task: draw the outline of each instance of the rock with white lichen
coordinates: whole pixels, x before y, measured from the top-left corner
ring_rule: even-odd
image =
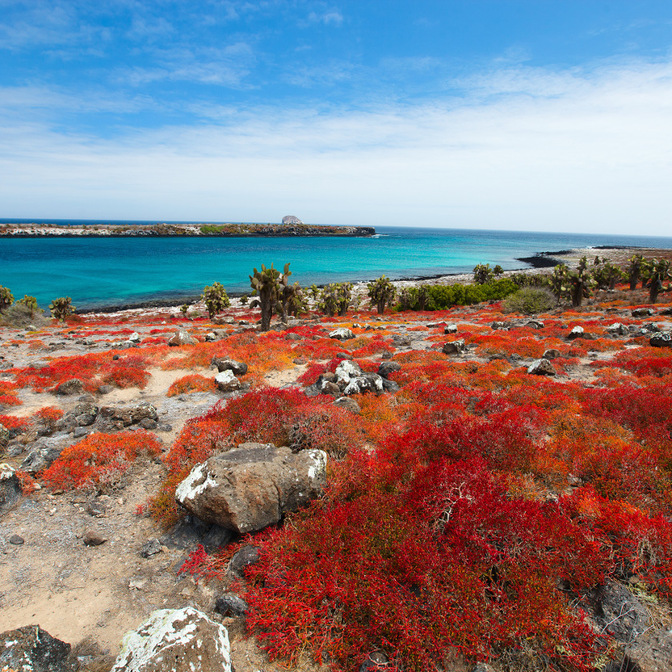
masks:
[[[238,449],[216,455],[195,467],[176,489],[176,501],[200,519],[240,533],[257,531],[280,521],[286,512],[295,511],[320,495],[325,487],[327,456],[322,450],[303,450],[295,454],[288,447],[277,447],[271,444],[249,443],[240,445]]]
[[[229,638],[226,628],[210,619],[203,613],[191,607],[186,607],[181,609],[167,609],[155,611],[138,629],[127,634],[124,638],[121,651],[116,660],[111,672],[192,672],[196,670],[217,670],[221,672],[232,672]]]
[[[70,672],[72,668],[68,659],[71,648],[69,644],[53,637],[38,625],[29,625],[0,634],[0,670],[28,672]]]

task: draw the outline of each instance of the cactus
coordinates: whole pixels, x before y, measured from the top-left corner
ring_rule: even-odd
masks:
[[[384,312],[385,306],[390,304],[394,298],[396,291],[394,286],[389,279],[383,275],[376,280],[367,284],[368,291],[368,295],[371,301],[376,307],[379,314],[383,314]]]
[[[299,283],[289,284],[286,279],[288,273],[280,276],[278,283],[278,298],[276,306],[276,311],[280,316],[283,323],[286,323],[289,314],[295,315],[305,309],[305,300]]]
[[[317,306],[320,311],[329,316],[337,315],[342,316],[346,314],[352,297],[352,283],[343,282],[345,283],[333,283],[324,287],[320,293]]]
[[[60,298],[53,299],[49,306],[52,317],[58,320],[63,320],[70,315],[74,313],[75,308],[72,304],[70,297],[58,297]]]
[[[225,308],[230,306],[230,301],[226,291],[222,284],[216,281],[213,285],[205,287],[201,298],[204,302],[210,319],[211,319]]]
[[[609,261],[603,258],[594,268],[592,274],[598,288],[605,289],[605,288],[613,290],[617,282],[624,278],[624,274],[619,268]]]
[[[257,268],[253,268],[253,275],[249,276],[251,286],[255,299],[250,303],[251,307],[260,307],[261,311],[261,331],[269,331],[273,313],[278,304],[281,288],[281,282],[286,283],[286,279],[291,273],[289,270],[289,263],[285,264],[283,273],[273,267],[273,264],[268,268],[262,264],[260,272]]]
[[[644,259],[643,255],[639,254],[636,254],[629,258],[629,263],[627,271],[630,290],[636,289],[637,283],[639,280],[642,272]]]
[[[491,268],[489,264],[479,264],[473,268],[474,278],[474,282],[477,284],[485,284],[493,280],[495,273]]]
[[[651,269],[649,273],[648,283],[649,291],[649,303],[656,303],[659,292],[663,289],[663,282],[671,277],[670,270],[670,261],[665,259],[657,260],[653,259],[651,263]]]
[[[14,298],[10,290],[6,287],[0,285],[0,313],[4,312],[3,311],[14,303]]]
[[[576,270],[570,271],[565,264],[560,264],[555,267],[553,272],[549,279],[549,286],[558,299],[570,299],[573,307],[578,307],[582,305],[583,298],[589,297],[592,289],[597,284],[588,266],[587,258],[584,256],[580,260]]]

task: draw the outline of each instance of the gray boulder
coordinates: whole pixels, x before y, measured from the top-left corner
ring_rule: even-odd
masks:
[[[77,425],[81,427],[91,426],[95,422],[99,409],[94,403],[81,403],[76,406],[72,413],[74,415]]]
[[[4,425],[0,423],[0,448],[4,448],[8,443],[11,438],[11,433]]]
[[[527,372],[528,374],[537,375],[555,376],[557,373],[555,369],[548,359],[541,358],[541,359],[536,360],[528,367]]]
[[[652,620],[648,612],[641,602],[623,585],[615,582],[611,581],[593,590],[588,596],[596,621],[605,631],[616,639],[623,642],[632,642],[649,629]]]
[[[391,394],[395,393],[400,389],[400,385],[394,381],[388,380],[390,379],[382,378],[383,391]]]
[[[126,406],[105,406],[100,409],[98,423],[103,428],[120,429],[141,423],[146,419],[158,421],[158,413],[156,408],[148,402],[140,402],[142,403]]]
[[[14,469],[6,463],[0,463],[0,514],[10,509],[20,498],[22,494],[20,483]]]
[[[244,376],[248,371],[248,367],[245,363],[227,358],[213,357],[211,364],[216,367],[220,373],[229,370],[230,370],[237,376]]]
[[[443,353],[448,355],[455,354],[461,354],[466,352],[467,348],[464,339],[460,339],[455,341],[451,341],[444,344],[442,351]]]
[[[342,327],[339,327],[329,333],[329,338],[340,340],[342,341],[347,340],[354,339],[355,337],[354,333],[350,329]]]
[[[347,384],[354,378],[361,376],[363,372],[360,366],[356,362],[349,360],[344,360],[336,367],[335,374],[335,381],[340,387]]]
[[[230,368],[219,373],[215,377],[215,382],[219,390],[223,392],[232,392],[241,389],[241,383]]]
[[[35,474],[48,468],[59,457],[65,446],[64,443],[46,440],[42,440],[35,444],[33,448],[26,457],[21,464],[21,470],[31,474]]]
[[[304,450],[294,455],[289,447],[276,447],[271,444],[250,443],[241,445],[238,449],[217,455],[194,467],[188,476],[181,482],[176,491],[176,500],[201,520],[216,524],[242,534],[263,529],[269,525],[279,522],[286,512],[297,510],[322,493],[326,483],[327,454],[320,450]]]
[[[69,662],[69,657],[71,645],[53,637],[38,625],[29,625],[0,634],[0,670],[28,672],[71,672],[73,668]]]
[[[542,321],[536,320],[531,320],[527,322],[525,326],[538,330],[544,328],[544,324]]]
[[[456,324],[449,324],[444,327],[444,334],[454,334],[458,332],[458,328]]]
[[[585,334],[585,331],[583,327],[577,325],[577,326],[573,327],[569,333],[567,337],[568,339],[573,340],[579,338],[584,338]]]
[[[116,660],[111,672],[194,672],[194,670],[217,670],[221,672],[232,672],[229,640],[226,628],[210,619],[206,615],[192,607],[186,607],[181,609],[167,609],[155,611],[138,629],[127,634],[124,638],[121,650]]]
[[[251,544],[245,544],[232,556],[227,569],[230,574],[240,577],[244,576],[244,571],[246,567],[257,564],[260,560],[259,548]]]
[[[363,662],[359,669],[359,672],[373,672],[385,670],[389,665],[389,658],[383,651],[376,651],[367,655],[366,659]]]
[[[186,345],[195,345],[198,341],[189,335],[188,331],[181,329],[174,333],[167,342],[169,346],[174,347]]]
[[[550,360],[555,359],[561,356],[561,352],[556,349],[548,349],[543,353],[542,357],[545,359]]]
[[[81,394],[84,392],[84,384],[79,378],[73,378],[60,383],[54,390],[55,394],[64,396],[68,395]]]
[[[397,362],[390,361],[386,361],[381,363],[378,370],[378,374],[384,378],[388,378],[391,373],[401,370],[401,365]]]
[[[672,347],[672,332],[660,332],[653,335],[650,339],[650,345],[654,347]]]
[[[384,391],[383,378],[377,374],[371,373],[365,373],[360,376],[354,377],[353,376],[345,386],[342,393],[346,395],[359,394],[370,392],[381,393]]]
[[[606,329],[607,333],[614,335],[626,335],[629,333],[627,327],[620,323],[616,323],[609,325]]]
[[[226,592],[217,598],[215,605],[215,611],[224,616],[243,616],[248,612],[249,607],[245,600],[236,594],[231,592]]]
[[[632,310],[632,317],[648,317],[654,315],[655,311],[650,308],[640,308]]]

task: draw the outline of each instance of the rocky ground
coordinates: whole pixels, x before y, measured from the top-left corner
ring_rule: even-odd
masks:
[[[166,473],[160,458],[139,460],[116,482],[102,490],[59,492],[43,488],[21,499],[0,515],[0,632],[36,623],[53,636],[72,644],[81,670],[107,670],[111,666],[124,634],[141,624],[155,609],[195,606],[229,627],[232,644],[232,659],[236,672],[274,672],[285,668],[269,661],[252,638],[245,638],[240,619],[222,617],[212,610],[224,584],[199,582],[179,570],[198,543],[208,543],[206,530],[184,527],[170,534],[142,511],[150,494],[155,492]],[[104,395],[39,393],[25,389],[18,392],[22,405],[3,408],[0,413],[26,418],[47,405],[68,413],[85,404],[127,409],[149,404],[157,411],[144,425],[154,431],[167,451],[187,420],[201,414],[227,395],[221,392],[205,392],[166,397],[170,384],[189,372],[215,377],[216,368],[164,370],[157,367],[149,370],[151,377],[146,388],[109,389]],[[70,339],[59,325],[48,325],[33,331],[0,327],[0,345],[4,369],[37,366],[55,357],[105,351],[128,338],[128,325],[112,327],[104,339],[86,338],[81,328]],[[323,328],[360,326],[354,330],[363,335],[384,327],[395,334],[398,351],[436,348],[436,341],[429,338],[431,318],[406,314],[403,320],[364,312],[345,321],[321,322]],[[306,367],[300,363],[266,374],[262,384],[281,387],[294,385]],[[0,460],[17,469],[42,437],[30,436],[19,446],[0,454]],[[587,380],[593,376],[593,360],[610,357],[612,353],[594,352],[581,359],[568,374],[569,378]],[[142,342],[170,311],[157,311],[156,325],[132,326]],[[656,313],[656,330],[672,330],[672,317]],[[48,441],[70,445],[78,434],[58,432]],[[613,309],[609,316],[633,322],[631,310]],[[464,325],[470,314],[477,325],[478,307],[463,313]],[[657,623],[669,623],[669,614],[663,610],[656,614]],[[635,321],[637,330],[652,320],[645,315]],[[316,666],[306,659],[299,669],[318,671]],[[629,252],[609,251],[616,259]],[[571,262],[579,259],[580,252],[568,256]],[[672,669],[671,665],[649,668],[654,670]],[[88,430],[86,425],[78,430],[83,437]],[[237,318],[235,308],[229,317]]]

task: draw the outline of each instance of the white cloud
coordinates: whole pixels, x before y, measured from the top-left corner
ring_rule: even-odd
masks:
[[[276,221],[278,212],[297,211],[305,221],[626,233],[669,235],[672,212],[672,137],[668,131],[672,112],[672,63],[635,62],[605,65],[591,71],[552,72],[528,68],[507,68],[457,83],[463,95],[405,106],[388,105],[365,109],[281,109],[271,106],[246,110],[209,105],[199,110],[210,122],[149,131],[129,130],[114,141],[67,134],[44,118],[25,114],[37,92],[27,92],[23,106],[15,95],[13,108],[1,106],[0,201],[4,203],[3,216],[133,218]]]
[[[321,23],[327,26],[332,25],[337,27],[342,25],[344,18],[340,11],[334,10],[327,10],[329,11],[317,12],[313,11],[308,14],[307,21],[308,24]]]

